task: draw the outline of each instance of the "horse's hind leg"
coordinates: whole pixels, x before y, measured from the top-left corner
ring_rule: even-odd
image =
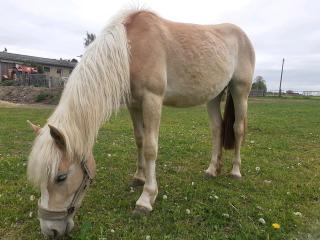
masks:
[[[219,96],[207,103],[207,110],[209,117],[211,130],[212,132],[212,156],[211,161],[208,168],[205,172],[206,176],[209,177],[214,177],[218,175],[220,173],[222,165],[221,161],[222,153],[221,133],[222,123],[222,119],[220,105],[222,94],[219,95]]]
[[[145,163],[143,151],[143,120],[142,111],[141,107],[128,107],[131,117],[133,125],[134,131],[134,135],[137,148],[138,155],[137,158],[137,168],[133,178],[132,184],[130,184],[134,187],[139,186],[143,186],[145,182],[145,175],[144,171]]]
[[[244,138],[246,126],[247,112],[247,107],[248,97],[250,92],[251,86],[251,80],[245,81],[236,80],[232,80],[230,85],[230,89],[233,100],[234,106],[235,116],[235,120],[233,128],[234,128],[235,144],[235,154],[233,162],[233,167],[231,172],[231,176],[237,178],[241,178],[240,167],[241,163],[241,159],[240,152],[242,142]]]
[[[147,213],[153,210],[152,206],[154,203],[158,193],[158,188],[156,178],[156,161],[158,149],[158,140],[162,103],[162,96],[149,92],[144,95],[142,106],[144,127],[143,148],[144,155],[145,161],[145,176],[146,178],[142,193],[136,203],[135,213]]]

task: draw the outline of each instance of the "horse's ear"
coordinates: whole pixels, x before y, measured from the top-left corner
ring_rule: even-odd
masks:
[[[60,131],[55,127],[51,125],[48,125],[48,126],[50,129],[50,134],[58,148],[63,151],[66,151],[66,141],[64,136],[62,132]]]
[[[31,121],[27,120],[28,125],[29,124],[36,134],[37,135],[38,135],[41,129],[41,128],[38,124],[38,126],[32,123]]]

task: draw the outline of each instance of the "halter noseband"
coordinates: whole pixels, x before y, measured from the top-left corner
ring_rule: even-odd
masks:
[[[91,183],[93,179],[91,175],[85,160],[83,159],[81,162],[81,166],[83,173],[83,178],[81,183],[79,187],[75,193],[71,202],[67,208],[66,209],[58,210],[50,210],[42,207],[40,203],[40,199],[39,198],[38,205],[38,217],[42,219],[49,220],[59,220],[64,219],[73,214],[77,207],[77,204],[79,200],[81,195],[85,190]]]

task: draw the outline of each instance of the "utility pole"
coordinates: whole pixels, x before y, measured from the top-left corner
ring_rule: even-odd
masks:
[[[280,80],[279,93],[279,97],[281,97],[282,91],[281,87],[282,85],[283,70],[284,64],[285,59],[283,57],[282,66]]]

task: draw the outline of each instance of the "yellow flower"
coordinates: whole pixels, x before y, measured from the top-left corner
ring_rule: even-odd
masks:
[[[277,230],[280,229],[280,224],[276,223],[273,223],[272,225],[273,229]]]

